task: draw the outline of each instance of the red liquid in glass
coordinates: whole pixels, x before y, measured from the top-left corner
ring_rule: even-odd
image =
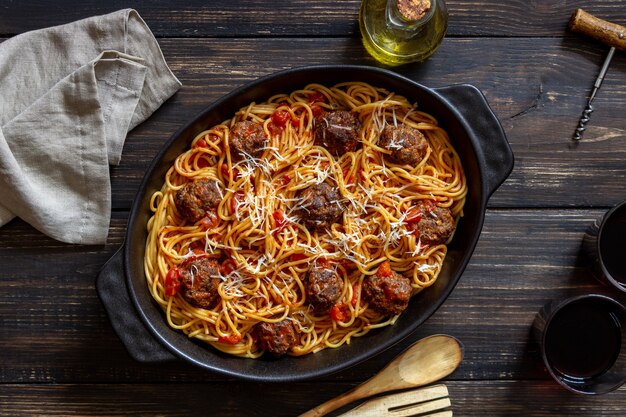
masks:
[[[615,363],[621,347],[621,328],[617,317],[610,307],[596,300],[581,300],[567,305],[554,315],[550,323],[545,338],[545,351],[549,362],[556,371],[564,376],[576,380],[584,381],[602,375]]]

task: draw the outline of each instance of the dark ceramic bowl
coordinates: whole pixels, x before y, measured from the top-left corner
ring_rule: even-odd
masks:
[[[481,232],[488,198],[508,176],[513,167],[513,155],[502,128],[481,92],[471,85],[457,85],[434,89],[428,88],[388,70],[362,66],[312,66],[283,71],[259,79],[238,89],[218,100],[172,136],[152,162],[142,182],[131,211],[125,243],[118,253],[105,266],[98,277],[97,289],[116,331],[133,357],[141,361],[159,361],[177,357],[209,370],[249,380],[286,382],[314,378],[339,371],[363,361],[385,350],[408,336],[436,311],[452,291],[469,261]],[[153,300],[147,288],[143,267],[146,224],[151,214],[148,207],[150,196],[161,187],[166,172],[176,157],[188,147],[197,133],[230,117],[239,109],[253,101],[261,102],[278,93],[288,93],[313,82],[330,86],[344,81],[362,81],[401,94],[435,117],[447,132],[460,156],[467,177],[468,194],[463,217],[459,223],[437,282],[412,299],[409,306],[393,326],[375,330],[345,346],[299,357],[244,359],[223,354],[209,346],[195,341],[169,327],[160,308]]]

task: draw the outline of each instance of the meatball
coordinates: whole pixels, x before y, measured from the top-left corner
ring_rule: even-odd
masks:
[[[384,128],[379,140],[379,146],[391,151],[391,154],[385,156],[393,162],[399,164],[416,165],[420,163],[426,154],[429,146],[425,136],[418,130],[405,125],[400,125],[396,127],[389,125]]]
[[[217,288],[220,282],[219,273],[219,265],[216,259],[206,258],[193,259],[181,272],[181,294],[185,300],[196,307],[208,309],[213,308],[220,298]]]
[[[177,191],[175,198],[176,206],[180,214],[188,220],[194,223],[207,215],[209,211],[214,210],[222,200],[222,196],[220,193],[219,186],[216,181],[206,178],[202,178],[186,184],[182,188]]]
[[[286,319],[276,323],[262,322],[255,325],[253,332],[256,342],[259,348],[267,351],[276,356],[280,356],[286,354],[289,349],[296,344],[297,340],[296,335],[296,330],[291,320]]]
[[[326,312],[337,302],[343,290],[343,281],[335,271],[327,266],[321,266],[316,264],[310,269],[304,282],[306,291],[306,298],[316,312]]]
[[[236,162],[247,156],[251,156],[255,158],[261,157],[265,148],[268,139],[266,135],[262,124],[257,123],[246,120],[235,123],[230,132],[229,141],[229,145],[232,151],[231,156]]]
[[[329,227],[334,223],[338,222],[343,212],[343,207],[340,202],[342,198],[340,193],[329,185],[325,183],[320,183],[297,192],[296,197],[301,200],[301,207],[298,211],[298,215],[303,221],[306,227],[312,230],[322,230]]]
[[[415,205],[422,215],[418,222],[410,224],[410,227],[423,244],[432,245],[436,245],[446,243],[455,229],[455,221],[449,209],[436,206],[431,200],[421,200]]]
[[[348,152],[353,152],[358,148],[360,123],[355,113],[342,110],[337,110],[324,113],[316,117],[314,127],[314,136],[316,145],[325,147],[332,154],[336,156],[340,156]]]
[[[407,306],[412,293],[412,288],[410,284],[410,280],[402,275],[391,270],[388,262],[386,260],[379,268],[376,274],[367,276],[364,280],[362,289],[364,298],[372,309],[381,314],[387,316],[400,314]]]

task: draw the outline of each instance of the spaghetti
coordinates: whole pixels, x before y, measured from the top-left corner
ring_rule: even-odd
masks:
[[[446,254],[446,242],[425,242],[419,231],[419,221],[425,214],[415,210],[426,203],[449,212],[454,224],[461,218],[467,189],[461,163],[444,130],[437,125],[437,121],[405,98],[361,82],[346,82],[329,88],[315,83],[288,95],[275,95],[262,105],[253,103],[237,112],[234,117],[197,135],[189,150],[178,156],[166,175],[162,189],[152,195],[144,264],[149,291],[164,311],[169,325],[224,352],[254,359],[265,352],[255,331],[262,324],[291,322],[295,331],[287,353],[296,356],[341,346],[375,328],[393,324],[399,314],[386,314],[373,307],[375,300],[367,298],[364,284],[385,269],[410,283],[410,296],[435,283]],[[345,110],[358,117],[358,150],[335,155],[315,140],[314,130],[327,112]],[[381,145],[381,133],[389,127],[403,126],[420,131],[428,143],[420,162],[412,165],[393,162],[394,140]],[[182,215],[176,194],[189,183],[202,179],[210,180],[219,196],[209,214],[194,222]],[[303,191],[324,183],[341,198],[328,203],[340,206],[338,219],[321,227],[307,227]],[[330,308],[320,310],[311,305],[306,277],[317,263],[332,271],[339,281],[336,300]],[[184,297],[179,288],[182,270],[192,282],[202,267],[215,277],[214,299],[204,308]],[[235,155],[233,129],[244,120],[261,126],[267,141],[257,155],[242,150]]]

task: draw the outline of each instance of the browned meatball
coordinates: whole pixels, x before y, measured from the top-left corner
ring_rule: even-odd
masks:
[[[360,123],[355,113],[342,110],[338,110],[323,113],[315,118],[314,129],[315,144],[326,148],[332,154],[336,156],[340,156],[348,152],[353,152],[358,148],[359,142],[359,137]]]
[[[186,184],[177,191],[175,198],[176,205],[178,210],[181,215],[191,222],[195,222],[201,219],[207,215],[209,211],[214,210],[223,199],[219,191],[219,186],[215,180],[202,178]]]
[[[251,156],[255,158],[261,157],[268,139],[261,124],[246,120],[235,123],[230,132],[229,141],[229,145],[232,151],[231,156],[234,160],[238,161],[247,156]]]
[[[297,341],[296,334],[296,330],[291,320],[286,319],[276,323],[261,322],[256,325],[253,331],[257,346],[261,349],[269,352],[276,356],[280,356],[286,354],[291,347],[295,345]]]
[[[418,130],[405,125],[400,125],[396,127],[389,125],[384,128],[379,141],[379,146],[391,151],[391,154],[385,156],[391,160],[391,161],[400,164],[416,165],[420,163],[426,154],[429,146],[425,136]]]
[[[343,290],[344,285],[342,280],[336,272],[327,265],[321,265],[315,264],[310,269],[305,280],[306,297],[308,302],[313,306],[314,311],[319,312],[327,312],[339,299]]]
[[[381,314],[387,316],[399,314],[406,309],[412,292],[412,288],[410,284],[410,280],[402,275],[391,270],[388,262],[384,262],[379,268],[376,274],[367,276],[364,280],[362,289],[364,298],[372,309]]]
[[[213,308],[220,298],[217,288],[220,282],[219,273],[219,265],[217,260],[209,258],[201,258],[191,261],[181,272],[181,295],[191,304],[197,307],[208,309]]]
[[[418,222],[411,223],[409,228],[413,230],[416,235],[423,244],[432,245],[442,244],[448,241],[455,229],[455,221],[448,208],[440,207],[436,206],[431,200],[420,200],[414,207],[421,212],[421,216]]]
[[[334,223],[338,222],[343,212],[343,207],[341,203],[342,198],[340,193],[329,185],[325,183],[320,183],[297,192],[296,196],[300,201],[300,208],[298,212],[299,217],[303,220],[306,227],[312,230],[316,229],[321,230],[328,228]]]

